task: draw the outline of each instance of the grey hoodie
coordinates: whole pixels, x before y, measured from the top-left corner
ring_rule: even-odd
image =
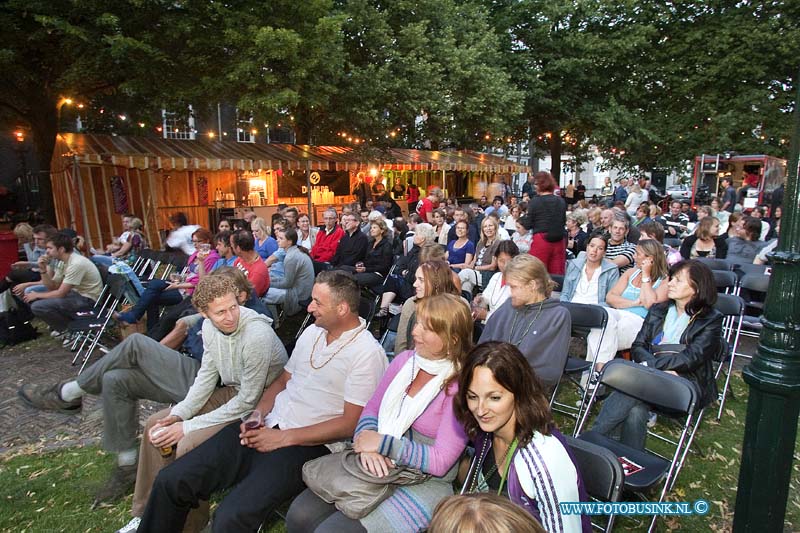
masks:
[[[184,400],[173,407],[170,414],[184,419],[183,429],[185,433],[236,420],[255,407],[261,397],[263,390],[281,374],[288,359],[285,347],[275,333],[266,317],[252,310],[240,306],[240,319],[236,330],[228,335],[223,334],[208,319],[203,322],[202,332],[204,355],[198,373]],[[221,407],[192,419],[205,404],[215,389],[219,380],[224,386],[234,387],[238,393]]]
[[[544,301],[541,307],[541,313],[537,315],[540,304],[533,304],[517,308],[512,306],[512,301],[509,297],[490,317],[478,342],[497,341],[509,342],[517,346],[528,361],[536,375],[546,388],[550,389],[557,384],[562,374],[566,362],[571,334],[571,319],[568,310],[561,306],[558,300],[551,298]]]

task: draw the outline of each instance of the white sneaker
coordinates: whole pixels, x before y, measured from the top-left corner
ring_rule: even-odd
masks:
[[[62,333],[58,331],[54,330],[52,330],[50,334],[51,337],[56,338],[60,336],[61,336]]]
[[[656,425],[657,421],[657,417],[656,413],[652,412],[650,412],[648,417],[647,426],[648,428],[652,428]]]
[[[136,532],[141,521],[141,517],[133,517],[127,524],[114,533],[134,533]]]

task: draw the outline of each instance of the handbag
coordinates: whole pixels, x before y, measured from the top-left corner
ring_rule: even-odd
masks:
[[[393,493],[396,487],[418,484],[428,480],[431,476],[417,469],[401,466],[390,469],[387,476],[377,477],[365,470],[361,465],[358,453],[351,449],[331,454],[306,462],[302,468],[304,482],[315,494],[327,503],[332,504],[347,517],[356,520],[365,517]]]

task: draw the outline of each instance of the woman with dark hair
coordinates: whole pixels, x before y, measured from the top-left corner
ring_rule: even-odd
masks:
[[[717,389],[712,361],[721,349],[721,332],[723,315],[713,307],[717,298],[716,287],[712,271],[698,260],[680,262],[673,267],[668,285],[668,301],[652,305],[631,348],[632,360],[677,375],[691,381],[698,393],[697,410],[702,409],[717,399]],[[639,400],[618,392],[613,392],[604,402],[592,429],[604,435],[619,439],[622,443],[637,449],[644,449],[647,433],[649,406]],[[659,346],[671,345],[669,353],[659,354]]]
[[[454,407],[457,418],[465,427],[467,435],[475,445],[475,452],[461,493],[492,492],[506,496],[537,519],[547,531],[592,531],[588,515],[569,515],[560,513],[559,501],[587,501],[580,474],[563,436],[555,427],[546,392],[520,351],[511,344],[503,342],[487,342],[474,347],[464,362]]]
[[[720,224],[719,220],[715,217],[706,215],[699,221],[693,234],[685,238],[682,243],[680,249],[681,256],[687,260],[702,257],[725,259],[727,255],[728,246],[726,240],[718,236]],[[699,210],[698,213],[703,212]]]
[[[371,242],[363,261],[355,265],[355,278],[359,286],[375,287],[381,284],[391,268],[393,260],[393,252],[388,227],[383,219],[376,219],[370,222],[370,232]]]
[[[541,260],[546,266],[549,273],[563,275],[565,271],[566,261],[566,250],[564,241],[566,218],[566,206],[563,199],[554,194],[556,183],[549,172],[544,171],[535,173],[534,179],[537,195],[530,200],[524,225],[533,235],[533,241],[529,253]]]
[[[452,484],[458,469],[458,461],[466,445],[467,438],[453,411],[459,373],[465,356],[471,348],[472,322],[468,306],[459,297],[449,294],[440,294],[426,299],[417,308],[418,318],[414,327],[415,349],[398,354],[389,366],[371,399],[364,407],[355,431],[353,449],[359,456],[361,467],[372,475],[383,477],[396,466],[405,466],[417,469],[431,477],[418,484],[399,487],[373,510],[358,520],[349,518],[308,489],[294,501],[287,515],[287,531],[292,532],[355,532],[378,531],[415,532],[426,529],[436,503],[452,494]]]
[[[137,323],[147,311],[147,329],[152,330],[159,322],[159,306],[169,306],[181,303],[185,296],[190,296],[201,278],[212,271],[220,257],[216,249],[212,247],[213,236],[208,230],[201,228],[193,232],[191,241],[196,250],[187,260],[188,272],[183,280],[178,279],[178,275],[170,282],[157,279],[150,280],[146,288],[134,306],[127,311],[114,314],[114,318],[118,321],[130,324]]]
[[[478,322],[485,323],[489,318],[510,296],[510,292],[505,277],[505,270],[508,263],[515,257],[520,254],[520,251],[515,243],[511,240],[507,240],[499,243],[495,252],[495,257],[499,271],[493,275],[483,292],[475,297],[472,302],[473,316]]]
[[[453,294],[457,296],[461,296],[461,286],[457,285],[458,277],[451,271],[447,262],[442,260],[426,260],[427,250],[431,245],[426,245],[420,252],[420,263],[415,272],[415,280],[413,284],[415,292],[414,296],[407,299],[402,308],[397,330],[394,353],[398,354],[407,349],[413,349],[414,343],[412,331],[416,321],[416,305],[427,297],[445,293]],[[442,249],[437,245],[432,245],[437,251]]]

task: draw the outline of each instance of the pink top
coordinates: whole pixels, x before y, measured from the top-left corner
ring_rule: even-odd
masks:
[[[454,380],[447,389],[447,393],[441,391],[411,426],[414,431],[435,440],[432,445],[425,445],[405,437],[398,439],[384,434],[378,452],[394,460],[397,464],[409,466],[438,477],[444,476],[460,457],[467,443],[467,437],[453,410],[453,399],[457,391],[457,384]],[[408,359],[414,354],[410,349],[396,356],[385,373],[372,397],[363,409],[355,434],[365,430],[377,431],[379,410],[381,402],[388,386]]]
[[[197,273],[197,267],[195,261],[199,252],[195,252],[188,258],[187,263],[189,266],[189,273],[185,281],[195,286],[199,283],[199,276]],[[212,248],[207,256],[204,260],[204,266],[206,273],[210,273],[216,263],[220,258],[217,251]],[[194,287],[186,289],[185,293],[190,296],[194,291]]]

